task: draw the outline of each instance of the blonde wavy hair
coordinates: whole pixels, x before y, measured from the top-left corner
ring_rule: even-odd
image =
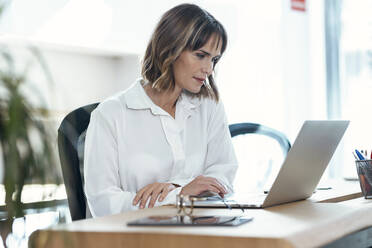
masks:
[[[160,92],[174,90],[175,86],[174,76],[172,66],[181,53],[186,50],[193,51],[197,50],[204,46],[214,34],[217,37],[216,42],[217,47],[221,41],[221,56],[225,50],[227,45],[227,35],[225,30],[221,23],[216,20],[212,15],[198,6],[193,4],[181,4],[167,11],[162,17],[156,27],[147,47],[146,52],[142,64],[142,77],[150,83],[154,89]],[[203,85],[199,93],[192,95],[200,97],[209,97],[217,101],[219,100],[219,94],[212,74],[208,77],[209,81],[209,85]]]

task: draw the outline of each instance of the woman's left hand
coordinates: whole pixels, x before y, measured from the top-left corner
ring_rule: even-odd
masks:
[[[139,191],[137,193],[133,201],[133,205],[137,205],[139,201],[140,202],[140,206],[139,206],[141,209],[145,207],[148,200],[151,196],[151,199],[148,205],[149,208],[152,208],[159,196],[159,202],[163,201],[169,192],[176,188],[175,184],[169,183],[153,183],[144,187]]]

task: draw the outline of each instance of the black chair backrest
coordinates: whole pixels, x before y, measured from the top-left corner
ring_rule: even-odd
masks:
[[[270,137],[276,140],[280,145],[282,149],[284,156],[286,156],[291,147],[291,145],[287,137],[282,133],[276,130],[260,124],[252,123],[235,123],[237,124],[233,124],[229,125],[229,128],[231,136],[232,137],[245,134],[253,133],[265,135]]]
[[[70,212],[72,220],[86,219],[86,205],[85,196],[83,188],[82,178],[83,176],[81,172],[83,171],[82,165],[79,161],[78,150],[78,143],[80,135],[85,132],[89,124],[91,112],[97,107],[99,103],[96,103],[84,106],[77,109],[68,114],[63,120],[58,130],[58,147],[63,177],[67,195]]]

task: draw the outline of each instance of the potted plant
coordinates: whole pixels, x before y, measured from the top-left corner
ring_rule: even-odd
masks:
[[[59,183],[59,178],[57,175],[55,157],[53,153],[50,131],[43,123],[42,119],[48,116],[48,111],[44,108],[30,100],[29,77],[29,73],[31,66],[25,61],[17,61],[10,50],[5,46],[0,45],[0,162],[2,174],[0,180],[5,189],[5,207],[7,214],[6,220],[3,220],[0,229],[4,245],[5,247],[5,240],[11,229],[14,218],[24,216],[24,205],[21,201],[22,191],[25,184],[34,182],[45,183],[47,173],[49,176],[54,174],[55,182]],[[29,48],[28,51],[32,59],[38,62],[49,82],[52,80],[40,53],[34,48]],[[24,67],[21,71],[17,68],[21,63]],[[0,15],[4,8],[4,4],[0,6]]]

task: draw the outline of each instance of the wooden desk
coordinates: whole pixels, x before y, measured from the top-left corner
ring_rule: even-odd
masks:
[[[83,220],[56,226],[46,230],[41,230],[33,233],[30,239],[30,247],[37,247],[163,247],[183,247],[188,248],[207,247],[318,247],[327,244],[344,236],[372,225],[372,200],[357,198],[350,200],[334,202],[326,202],[322,194],[332,195],[328,192],[324,193],[317,192],[311,199],[282,205],[264,209],[245,210],[244,214],[255,217],[252,222],[236,227],[126,227],[126,222],[139,218],[152,215],[167,215],[176,213],[176,208],[168,206],[151,209],[147,209],[100,218]],[[240,214],[242,210],[210,209],[197,209],[195,214],[206,215],[229,215]],[[360,193],[351,191],[343,196],[347,198],[354,194],[360,197]],[[337,187],[330,200],[342,197],[337,192]]]

